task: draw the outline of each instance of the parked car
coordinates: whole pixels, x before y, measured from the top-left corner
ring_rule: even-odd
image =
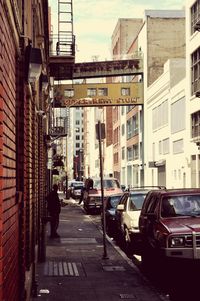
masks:
[[[80,199],[82,190],[84,185],[85,184],[81,181],[76,181],[72,183],[71,186],[71,197],[75,199]]]
[[[116,210],[117,206],[120,201],[120,200],[123,195],[123,193],[118,193],[120,194],[115,194],[108,197],[106,201],[105,210],[105,216],[106,232],[109,236],[115,238],[117,233],[116,214]]]
[[[101,180],[100,178],[97,178],[93,179],[93,185],[89,189],[85,189],[83,196],[83,202],[84,202],[83,206],[85,210],[87,213],[98,210],[100,211],[102,207],[102,203],[101,184]],[[117,179],[113,178],[105,178],[103,179],[103,183],[104,201],[111,195],[117,194],[123,192]]]
[[[78,197],[78,195],[80,190],[80,185],[81,187],[83,186],[83,182],[81,181],[71,180],[69,181],[68,182],[68,186],[67,193],[69,197],[75,197],[76,199],[76,193]],[[76,190],[77,190],[75,194],[74,192],[74,187],[76,187],[75,191]]]
[[[166,189],[168,190],[153,191],[149,192],[144,201],[139,220],[139,228],[141,235],[141,250],[142,261],[145,266],[148,266],[151,262],[155,264],[159,265],[159,261],[164,262],[171,262],[174,258],[177,263],[182,259],[192,261],[199,261],[200,257],[200,189]]]
[[[139,234],[139,218],[142,206],[145,198],[148,192],[153,189],[160,189],[163,187],[157,186],[144,186],[140,187],[130,188],[128,189],[130,190],[125,192],[118,205],[116,211],[116,218],[117,228],[119,239],[128,255],[129,254],[133,253],[137,254],[137,247],[136,249],[137,244],[135,243],[139,237],[138,232]]]

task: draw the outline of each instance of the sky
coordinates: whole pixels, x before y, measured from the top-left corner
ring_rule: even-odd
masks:
[[[145,10],[154,9],[183,9],[184,7],[185,0],[108,0],[73,0],[73,29],[76,40],[76,62],[87,62],[95,60],[99,60],[99,61],[111,59],[111,37],[119,18],[142,18]],[[58,1],[54,0],[49,0],[49,5],[51,6],[52,12],[51,18],[52,20],[53,29],[57,34],[57,5]]]

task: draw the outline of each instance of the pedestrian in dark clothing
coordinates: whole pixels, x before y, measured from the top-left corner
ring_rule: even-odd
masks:
[[[50,220],[51,228],[51,232],[50,237],[52,238],[56,238],[60,237],[57,232],[57,230],[59,223],[59,216],[61,209],[61,205],[59,197],[57,192],[58,190],[58,185],[54,184],[53,187],[53,189],[49,194],[47,198],[47,208],[49,212],[51,218]]]
[[[82,203],[85,190],[85,186],[83,184],[83,187],[81,189],[81,195],[79,201],[78,205],[79,204],[81,204]]]
[[[88,190],[93,189],[93,179],[89,177],[88,178],[87,180],[86,178],[85,187],[86,191],[90,191]]]

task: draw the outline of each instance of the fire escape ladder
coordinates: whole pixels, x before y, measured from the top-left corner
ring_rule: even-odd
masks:
[[[74,56],[75,54],[75,39],[73,33],[73,13],[72,0],[71,1],[67,0],[58,0],[58,40],[56,45],[56,49],[57,55],[64,56]]]

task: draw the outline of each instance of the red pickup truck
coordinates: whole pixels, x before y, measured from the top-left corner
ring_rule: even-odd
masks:
[[[139,228],[141,240],[140,243],[140,249],[143,263],[147,264],[156,261],[158,265],[159,259],[164,260],[169,260],[176,259],[176,262],[182,259],[187,260],[200,261],[200,189],[168,189],[164,190],[154,190],[148,193],[143,204],[143,205],[139,219]]]

